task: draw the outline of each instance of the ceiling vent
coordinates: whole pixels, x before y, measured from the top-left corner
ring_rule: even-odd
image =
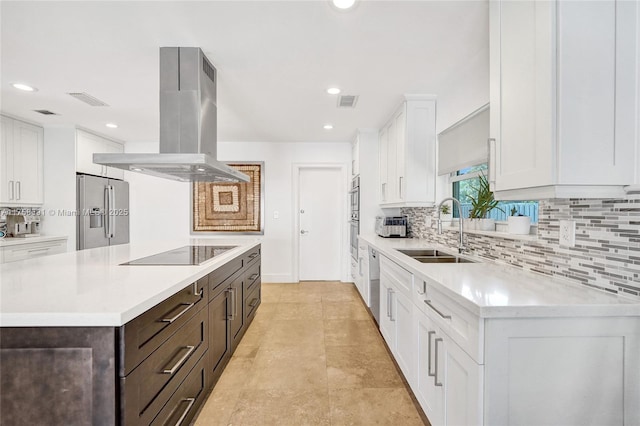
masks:
[[[108,104],[84,92],[72,92],[67,94],[73,97],[78,100],[88,104],[88,105],[96,107],[100,107],[109,106]]]
[[[36,112],[45,115],[58,115],[58,114],[53,112],[49,110],[41,109],[37,109],[39,110],[33,110]]]
[[[338,98],[338,107],[341,108],[354,108],[356,104],[358,99],[358,95],[340,95]]]

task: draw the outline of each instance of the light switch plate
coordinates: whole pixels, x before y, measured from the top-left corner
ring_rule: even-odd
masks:
[[[559,220],[559,242],[560,246],[569,247],[575,247],[575,240],[576,226],[575,221],[571,220]]]

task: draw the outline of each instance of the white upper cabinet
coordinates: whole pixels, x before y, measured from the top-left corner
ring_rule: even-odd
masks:
[[[0,159],[0,203],[4,206],[38,206],[44,203],[43,156],[44,144],[43,137],[43,128],[27,123],[2,116],[0,128],[1,136]]]
[[[435,128],[436,106],[435,96],[427,95],[405,95],[405,99],[386,125],[380,130],[379,141],[380,207],[409,207],[432,206],[435,201],[436,161],[436,143]]]
[[[77,130],[76,137],[76,172],[83,173],[99,176],[120,179],[124,179],[124,171],[122,170],[93,163],[93,153],[124,153],[124,148],[123,144],[81,130]]]
[[[490,99],[491,103],[490,178],[497,199],[586,198],[616,197],[623,194],[623,186],[634,183],[635,155],[638,138],[638,45],[638,1],[490,1]]]

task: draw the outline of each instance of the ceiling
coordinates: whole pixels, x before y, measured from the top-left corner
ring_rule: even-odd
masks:
[[[488,1],[389,1],[361,0],[352,11],[336,11],[327,0],[307,1],[140,1],[0,2],[1,36],[1,111],[42,124],[77,125],[125,141],[147,142],[159,140],[158,76],[159,46],[199,46],[218,70],[218,132],[220,141],[329,142],[351,140],[357,128],[377,128],[384,124],[405,93],[445,95],[456,84],[455,77],[478,55],[488,55]],[[326,94],[327,87],[339,86],[345,94],[360,95],[355,109],[337,108],[337,97]],[[92,107],[69,96],[67,92],[85,92],[107,103],[108,107]],[[39,88],[35,93],[20,92],[10,84],[21,81]],[[34,109],[48,109],[60,115],[43,116]],[[105,128],[107,122],[118,123],[118,129]],[[333,124],[334,130],[322,129],[327,122]]]

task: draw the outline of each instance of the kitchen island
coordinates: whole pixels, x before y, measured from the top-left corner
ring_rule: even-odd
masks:
[[[604,424],[611,425],[640,424],[640,365],[640,301],[593,289],[586,286],[478,258],[470,254],[459,255],[455,249],[419,239],[387,239],[369,235],[360,237],[361,243],[377,251],[380,265],[379,295],[380,331],[432,425],[486,424],[560,424],[565,425]],[[463,263],[439,263],[438,258],[421,262],[411,256],[411,250],[430,250],[433,257],[461,257]]]
[[[46,418],[46,424],[156,424],[186,422],[190,420],[221,373],[260,305],[260,244],[258,240],[195,239],[139,245],[119,245],[50,256],[23,262],[1,265],[0,306],[1,405],[0,424],[35,424]],[[198,265],[121,265],[127,262],[188,245],[233,247]]]

